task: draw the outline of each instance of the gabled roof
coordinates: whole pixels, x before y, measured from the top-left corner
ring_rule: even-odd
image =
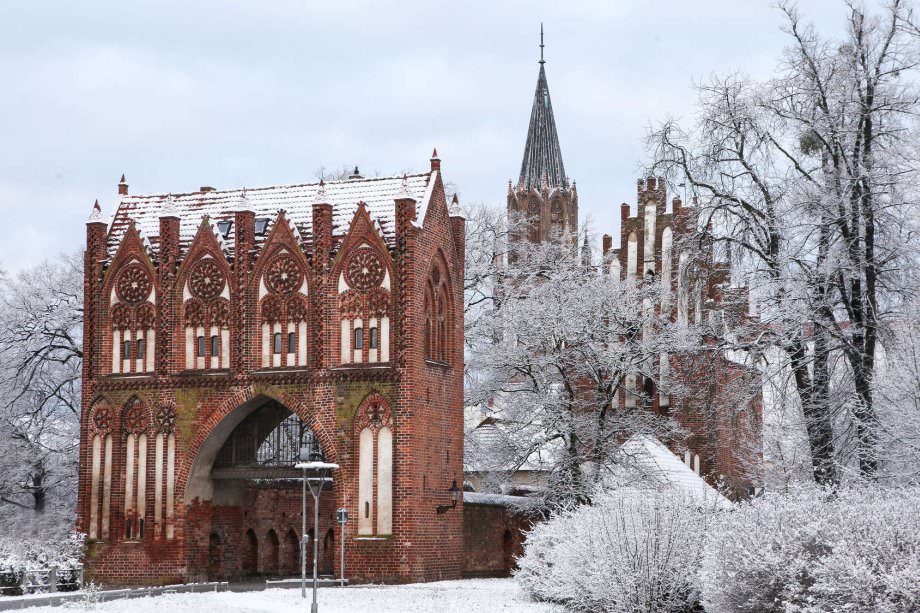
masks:
[[[545,178],[549,189],[560,187],[569,187],[564,168],[546,77],[543,60],[541,59],[538,77],[519,181],[525,189],[541,189]]]
[[[509,426],[515,431],[512,435],[508,431],[509,425],[500,419],[490,417],[485,419],[476,427],[465,432],[464,467],[465,472],[495,472],[516,471],[549,472],[557,462],[560,451],[558,443],[540,443],[533,441],[535,447],[520,465],[519,449],[515,449],[512,442],[514,438],[522,436],[513,423]]]
[[[110,226],[107,246],[109,255],[113,255],[132,221],[142,237],[150,241],[151,249],[156,249],[159,243],[159,218],[171,205],[180,219],[180,248],[185,250],[194,238],[203,217],[208,216],[211,225],[223,220],[233,220],[235,211],[243,210],[254,211],[256,219],[265,218],[270,222],[265,234],[255,237],[258,244],[266,238],[280,210],[284,210],[286,216],[305,247],[312,243],[312,210],[315,203],[327,203],[333,206],[333,236],[345,235],[360,202],[364,202],[370,216],[389,245],[395,243],[395,199],[409,195],[417,201],[417,225],[422,223],[430,201],[437,171],[428,173],[407,175],[403,186],[403,176],[332,181],[324,183],[325,194],[319,195],[320,183],[226,190],[205,191],[179,194],[133,195],[122,196]],[[219,238],[225,253],[231,258],[236,228],[231,226],[227,236]]]
[[[627,459],[627,464],[633,477],[637,477],[643,482],[657,485],[711,504],[718,508],[732,508],[732,503],[681,460],[654,436],[636,434],[632,436],[622,445],[621,450]]]

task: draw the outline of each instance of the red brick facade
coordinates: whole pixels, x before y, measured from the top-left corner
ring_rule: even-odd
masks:
[[[660,381],[667,381],[674,393],[660,393],[652,381],[643,382],[638,376],[621,395],[621,405],[647,406],[658,413],[672,416],[688,434],[683,440],[667,441],[674,450],[686,449],[685,460],[712,484],[724,486],[734,497],[745,497],[758,482],[761,453],[760,441],[762,408],[758,373],[752,365],[730,360],[724,351],[706,343],[714,339],[704,336],[704,347],[697,351],[669,355],[661,365]],[[637,182],[637,215],[630,216],[630,204],[622,203],[620,248],[613,249],[611,236],[603,236],[605,273],[627,278],[660,280],[663,286],[662,300],[654,307],[678,325],[707,324],[717,333],[723,322],[730,324],[749,320],[747,288],[731,286],[731,269],[727,263],[718,261],[710,244],[701,245],[697,242],[694,217],[678,196],[673,199],[668,212],[665,179],[650,177]]]
[[[438,515],[435,507],[450,502],[449,486],[462,482],[463,306],[464,220],[446,202],[436,153],[429,173],[393,179],[356,179],[334,183],[258,190],[133,197],[122,180],[120,206],[110,226],[94,215],[86,226],[84,364],[78,528],[89,535],[88,577],[108,585],[133,585],[299,572],[300,481],[218,479],[218,465],[228,442],[249,417],[271,406],[297,416],[315,435],[327,460],[341,465],[320,500],[320,571],[338,574],[340,530],[334,523],[334,509],[345,506],[351,518],[345,529],[346,576],[353,580],[416,581],[459,578],[463,569],[463,506]],[[359,439],[364,432],[368,442],[369,472],[361,473]],[[359,535],[359,516],[364,511],[368,527]],[[371,488],[358,492],[363,474]]]

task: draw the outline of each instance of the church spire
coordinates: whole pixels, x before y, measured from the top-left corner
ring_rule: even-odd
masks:
[[[527,137],[519,182],[525,189],[540,188],[545,175],[549,188],[568,186],[563,164],[545,72],[543,52],[543,29],[541,25],[539,72]]]

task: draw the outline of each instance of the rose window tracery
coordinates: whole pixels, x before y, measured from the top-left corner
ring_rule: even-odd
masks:
[[[211,326],[226,326],[229,322],[229,312],[230,314],[229,302],[225,300],[218,300],[209,305],[208,310]]]
[[[300,321],[305,321],[307,317],[307,307],[305,301],[299,298],[295,297],[288,300],[287,307],[287,316],[289,321],[299,322]]]
[[[385,275],[385,268],[376,255],[369,249],[360,249],[349,259],[345,272],[346,280],[350,286],[362,291],[366,291],[372,288],[379,286],[383,280]]]
[[[117,329],[125,329],[131,326],[131,308],[122,303],[112,306],[111,317],[113,326]]]
[[[221,269],[213,259],[204,259],[195,265],[190,275],[189,289],[193,295],[203,300],[209,300],[219,295],[222,291],[225,285]]]
[[[163,405],[157,411],[155,417],[156,428],[158,432],[164,432],[168,433],[174,430],[176,419],[175,411],[170,405]]]
[[[187,325],[196,326],[203,326],[205,322],[204,319],[205,311],[203,305],[197,300],[187,301],[185,308],[185,317]]]
[[[280,322],[282,318],[282,301],[274,296],[269,296],[262,302],[262,316],[264,321],[271,323]]]
[[[130,303],[137,303],[143,301],[149,296],[151,289],[151,282],[148,274],[144,267],[139,263],[134,263],[125,267],[121,272],[116,284],[116,292],[119,298],[124,301]]]
[[[144,329],[152,329],[155,321],[155,309],[153,305],[149,303],[145,303],[137,308],[136,313],[136,317],[138,326]]]
[[[375,432],[384,427],[393,428],[393,419],[392,414],[387,405],[377,395],[377,397],[365,402],[359,410],[354,421],[356,430],[360,431],[365,428],[369,428]]]
[[[265,276],[266,287],[271,291],[283,294],[290,294],[300,288],[302,284],[303,276],[300,268],[296,260],[289,254],[285,253],[276,257],[268,266]]]
[[[96,410],[93,416],[93,424],[96,429],[100,431],[107,431],[111,429],[112,420],[111,411],[108,406],[99,406]]]
[[[146,429],[147,425],[147,413],[143,405],[140,400],[134,399],[127,408],[124,414],[123,423],[123,427],[126,432],[133,433],[138,433]]]

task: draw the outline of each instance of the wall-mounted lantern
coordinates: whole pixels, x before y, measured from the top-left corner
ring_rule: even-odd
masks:
[[[437,514],[442,514],[456,507],[461,491],[457,484],[456,478],[454,479],[451,486],[448,490],[450,496],[451,504],[447,505],[439,505],[436,509]]]

